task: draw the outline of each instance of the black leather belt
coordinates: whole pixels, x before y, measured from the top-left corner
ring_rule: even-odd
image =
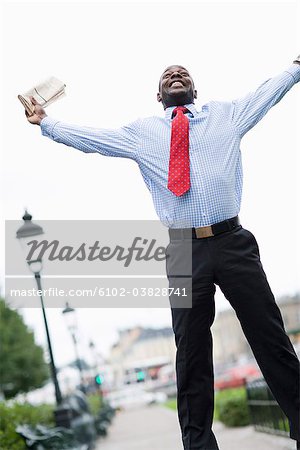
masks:
[[[232,230],[240,225],[239,217],[237,216],[208,226],[193,228],[169,229],[169,235],[171,240],[192,239],[196,239],[210,237]]]

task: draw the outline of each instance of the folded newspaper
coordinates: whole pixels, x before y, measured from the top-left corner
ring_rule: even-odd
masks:
[[[54,77],[50,77],[43,82],[35,86],[24,94],[22,95],[18,95],[18,98],[23,105],[29,115],[32,115],[34,112],[34,106],[30,99],[31,95],[39,104],[45,108],[47,106],[65,95],[65,84],[61,81]]]

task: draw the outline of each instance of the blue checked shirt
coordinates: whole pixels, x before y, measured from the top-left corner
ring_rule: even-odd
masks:
[[[198,112],[193,104],[184,105],[189,110],[190,172],[191,186],[189,191],[179,198],[167,189],[171,131],[171,118],[174,107],[170,107],[165,110],[165,117],[152,117],[141,119],[117,129],[101,129],[72,125],[47,117],[41,121],[42,134],[56,141],[88,153],[97,153],[107,156],[123,157],[133,159],[138,165],[146,185],[152,196],[156,212],[163,224],[171,228],[206,226],[236,216],[240,210],[243,180],[242,164],[240,146],[241,139],[254,125],[260,121],[272,106],[279,102],[292,86],[300,80],[300,65],[294,64],[287,70],[261,84],[256,91],[231,102],[209,102]]]

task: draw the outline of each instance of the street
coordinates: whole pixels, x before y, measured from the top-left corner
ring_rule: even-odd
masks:
[[[108,437],[99,441],[95,450],[182,450],[181,440],[176,411],[160,406],[153,406],[140,408],[117,413],[110,428]],[[251,426],[236,428],[227,428],[217,421],[213,428],[217,438],[220,450],[293,450],[296,448],[295,441],[286,438],[273,436],[263,433],[256,432]]]

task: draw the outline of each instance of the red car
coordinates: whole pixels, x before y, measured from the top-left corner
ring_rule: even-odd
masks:
[[[238,367],[234,367],[226,370],[223,374],[216,378],[214,384],[215,390],[220,390],[228,388],[233,388],[237,387],[244,386],[248,378],[254,378],[261,377],[261,373],[258,367],[252,364],[242,366]]]

